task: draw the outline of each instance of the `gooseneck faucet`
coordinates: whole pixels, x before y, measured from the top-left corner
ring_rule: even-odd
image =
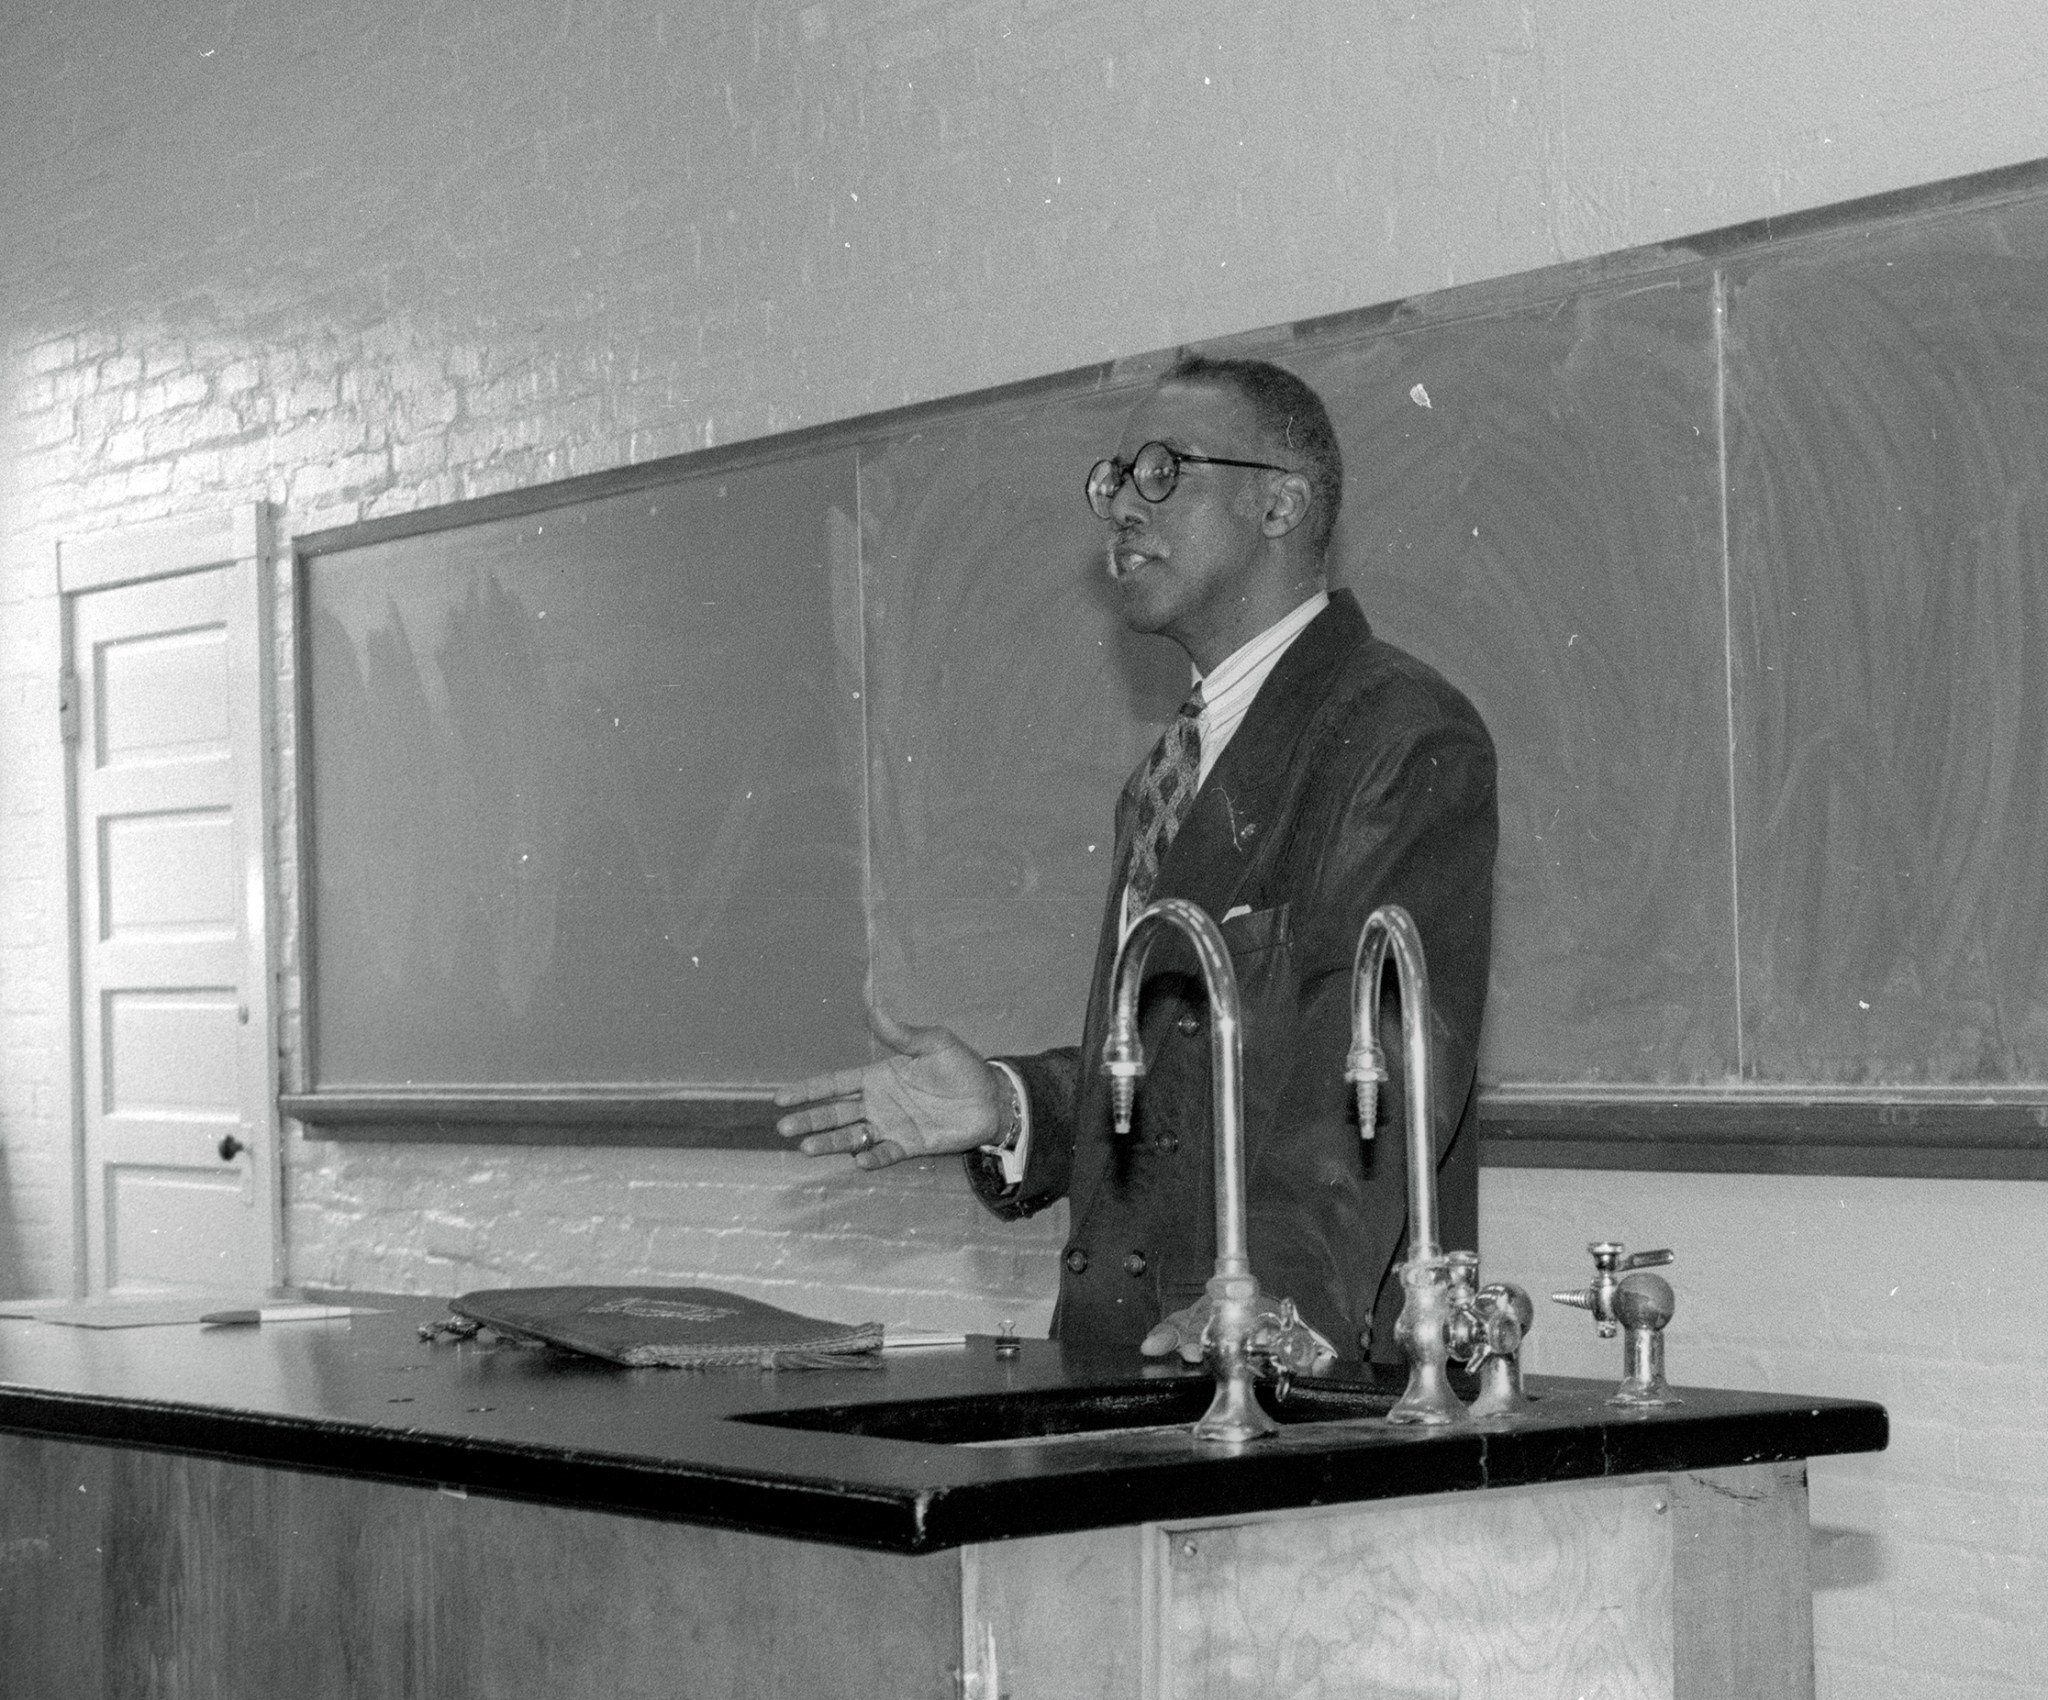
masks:
[[[1278,1424],[1256,1401],[1252,1384],[1260,1363],[1299,1364],[1314,1351],[1312,1330],[1297,1320],[1292,1302],[1266,1299],[1249,1265],[1241,1072],[1241,1004],[1234,973],[1222,935],[1210,915],[1189,900],[1168,897],[1152,902],[1138,914],[1121,942],[1112,971],[1112,1018],[1102,1063],[1110,1079],[1114,1125],[1119,1136],[1131,1131],[1136,1084],[1146,1069],[1138,1028],[1137,1007],[1145,962],[1162,926],[1176,928],[1190,939],[1209,999],[1212,1071],[1212,1139],[1216,1212],[1216,1261],[1206,1288],[1208,1314],[1201,1339],[1217,1384],[1214,1399],[1193,1430],[1196,1440],[1242,1442],[1273,1434]]]
[[[1390,1078],[1377,1030],[1383,977],[1390,954],[1398,973],[1405,1063],[1409,1238],[1408,1257],[1397,1268],[1405,1299],[1395,1331],[1412,1365],[1407,1390],[1387,1415],[1389,1422],[1440,1425],[1469,1420],[1469,1414],[1448,1383],[1448,1362],[1461,1337],[1475,1253],[1444,1253],[1438,1235],[1429,982],[1420,936],[1412,916],[1398,904],[1376,907],[1362,928],[1353,962],[1352,1043],[1345,1078],[1356,1087],[1361,1140],[1374,1139],[1378,1087]]]

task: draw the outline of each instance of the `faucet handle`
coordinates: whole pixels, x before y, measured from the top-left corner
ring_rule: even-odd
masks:
[[[1523,1387],[1520,1354],[1534,1321],[1535,1309],[1529,1294],[1515,1283],[1493,1282],[1479,1289],[1473,1309],[1481,1328],[1478,1348],[1466,1365],[1481,1376],[1481,1391],[1470,1408],[1474,1418],[1509,1417],[1531,1410],[1533,1402]]]
[[[1638,1268],[1659,1266],[1674,1262],[1674,1253],[1669,1249],[1659,1249],[1624,1255],[1625,1247],[1622,1242],[1599,1241],[1589,1243],[1588,1251],[1592,1255],[1597,1273],[1601,1275],[1611,1275]]]

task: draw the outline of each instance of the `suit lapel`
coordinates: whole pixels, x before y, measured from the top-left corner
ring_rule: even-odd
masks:
[[[1278,662],[1195,800],[1162,865],[1155,895],[1186,896],[1220,921],[1275,828],[1296,752],[1326,697],[1333,676],[1371,632],[1350,591],[1340,589]],[[1135,812],[1129,783],[1117,802],[1114,876],[1102,922],[1079,1066],[1096,1072],[1108,1020],[1109,976],[1116,954]],[[1073,1224],[1084,1223],[1107,1170],[1112,1142],[1105,1138],[1078,1141],[1067,1187]],[[1106,1118],[1107,1093],[1097,1077],[1081,1092],[1091,1111]]]
[[[1330,605],[1308,625],[1281,658],[1260,689],[1248,713],[1204,783],[1162,863],[1156,894],[1188,897],[1218,919],[1227,912],[1274,826],[1277,809],[1291,781],[1296,751],[1326,697],[1331,678],[1370,631],[1349,590],[1333,591]]]

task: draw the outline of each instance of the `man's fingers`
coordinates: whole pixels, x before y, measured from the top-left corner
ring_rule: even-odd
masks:
[[[1155,1326],[1142,1342],[1140,1349],[1142,1354],[1149,1357],[1161,1357],[1176,1353],[1187,1363],[1200,1363],[1205,1355],[1200,1336],[1184,1334],[1180,1327],[1170,1320]]]
[[[1158,1357],[1177,1351],[1185,1362],[1199,1363],[1204,1355],[1204,1339],[1210,1314],[1209,1301],[1203,1300],[1191,1306],[1171,1314],[1156,1324],[1140,1345],[1143,1355]]]
[[[779,1118],[775,1125],[777,1133],[784,1138],[801,1138],[855,1125],[863,1120],[861,1101],[857,1098],[848,1098],[810,1106]]]
[[[779,1108],[814,1103],[820,1100],[857,1098],[862,1090],[863,1069],[849,1068],[780,1085],[775,1090],[773,1101]]]
[[[1174,1351],[1181,1344],[1181,1334],[1178,1325],[1170,1319],[1154,1326],[1141,1343],[1140,1352],[1147,1357],[1161,1357]]]
[[[872,1126],[855,1116],[836,1125],[801,1138],[797,1148],[807,1157],[846,1155],[852,1158],[857,1165],[868,1168],[886,1166],[886,1161],[869,1161],[878,1154],[891,1151],[899,1159],[904,1153],[901,1146],[880,1140]],[[794,1137],[796,1129],[784,1130],[784,1124],[777,1124],[786,1137]],[[794,1122],[798,1118],[785,1118],[785,1122]]]

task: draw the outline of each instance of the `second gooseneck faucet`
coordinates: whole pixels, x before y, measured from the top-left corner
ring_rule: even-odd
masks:
[[[1469,1415],[1448,1382],[1448,1366],[1461,1311],[1472,1305],[1476,1253],[1445,1253],[1438,1238],[1433,1067],[1428,976],[1419,931],[1406,909],[1389,903],[1373,910],[1362,928],[1354,961],[1352,988],[1352,1044],[1345,1075],[1357,1091],[1360,1139],[1371,1142],[1375,1135],[1378,1089],[1390,1077],[1377,1029],[1385,969],[1391,956],[1397,972],[1403,1035],[1409,1240],[1407,1259],[1397,1267],[1405,1299],[1395,1330],[1411,1364],[1407,1390],[1389,1413],[1389,1422],[1448,1425]]]

